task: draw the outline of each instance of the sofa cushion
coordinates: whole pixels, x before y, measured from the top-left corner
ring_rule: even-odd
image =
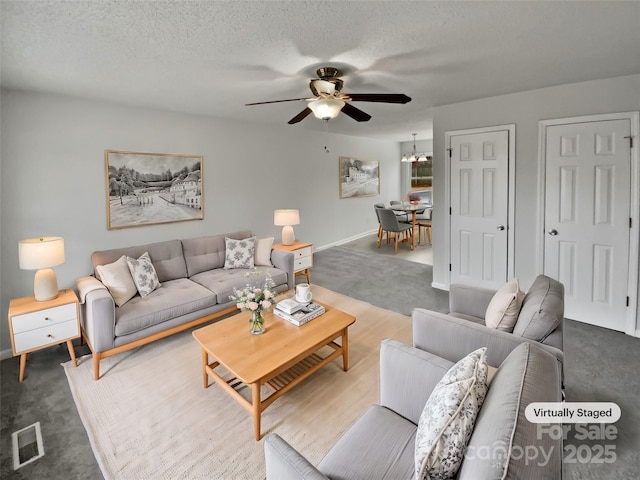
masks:
[[[250,269],[254,267],[255,249],[255,243],[256,237],[254,236],[246,239],[238,240],[227,237],[225,239],[225,260],[224,269]]]
[[[552,355],[533,344],[525,342],[516,347],[506,358],[493,377],[466,451],[465,459],[458,473],[458,479],[513,478],[538,478],[537,471],[544,464],[544,478],[555,479],[562,477],[562,435],[552,438],[547,434],[539,434],[538,425],[528,421],[525,416],[525,409],[531,402],[560,402],[560,380],[558,362]],[[533,459],[522,452],[536,451],[537,457]]]
[[[127,335],[161,323],[170,319],[184,315],[216,305],[217,296],[202,286],[188,279],[177,279],[170,281],[163,282],[161,286],[144,298],[137,296],[116,310],[116,319],[115,332],[116,336]]]
[[[513,334],[533,340],[541,342],[554,331],[563,320],[564,312],[564,286],[559,282],[544,275],[539,275],[525,295],[517,322],[513,330]]]
[[[486,348],[483,347],[469,354],[452,366],[434,388],[426,403],[418,424],[415,445],[415,469],[416,479],[445,478],[454,478],[464,458],[465,449],[474,428],[475,420],[484,400],[487,390],[487,375]]]
[[[225,237],[236,239],[244,239],[252,236],[251,231],[239,231],[233,233],[188,239],[183,239],[182,242],[188,278],[199,273],[219,268],[223,268],[225,264]]]
[[[487,327],[493,328],[507,332],[512,332],[517,320],[522,303],[524,294],[520,289],[517,277],[510,280],[495,293],[486,310],[485,317],[485,323]]]
[[[124,255],[134,258],[140,257],[144,252],[148,252],[157,274],[159,282],[163,282],[179,278],[185,278],[187,275],[186,265],[183,253],[182,243],[179,239],[156,243],[115,249],[95,252],[92,255],[92,262],[94,269],[98,265],[103,265],[115,262],[119,258]]]
[[[271,254],[272,248],[274,241],[274,237],[270,237],[268,238],[256,239],[255,249],[254,264],[256,266],[273,266],[271,260]]]
[[[122,255],[116,262],[105,265],[97,265],[96,270],[103,284],[107,287],[117,306],[122,306],[129,300],[138,293],[127,263],[125,255]]]
[[[137,259],[126,257],[126,261],[137,290],[141,297],[145,297],[160,286],[156,271],[151,261],[147,252],[145,252]]]
[[[373,405],[361,416],[333,446],[318,465],[318,470],[328,477],[333,479],[368,480],[374,479],[383,480],[412,479],[413,475],[413,461],[416,426],[406,419],[386,408],[378,405]]]
[[[248,271],[245,269],[234,269],[230,270],[216,269],[197,274],[189,279],[205,287],[216,294],[218,299],[218,303],[224,303],[232,300],[230,298],[234,293],[234,289],[241,289],[245,287],[248,281],[247,276]],[[270,268],[268,270],[276,287],[287,283],[287,273],[276,268]]]

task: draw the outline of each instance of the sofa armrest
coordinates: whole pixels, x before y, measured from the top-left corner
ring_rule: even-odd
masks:
[[[420,308],[415,308],[412,314],[413,341],[414,347],[425,350],[455,363],[469,353],[481,347],[487,347],[487,360],[490,366],[499,367],[510,352],[522,343],[527,342],[537,346],[552,354],[562,366],[564,360],[564,356],[562,351],[554,347],[478,324],[444,314]]]
[[[291,290],[295,288],[294,261],[294,254],[293,252],[277,249],[272,249],[271,254],[271,261],[275,267],[286,272],[287,276],[288,288]]]
[[[484,319],[487,308],[496,291],[484,288],[458,284],[451,284],[449,292],[449,311]]]
[[[81,323],[84,333],[91,348],[94,353],[101,352],[114,347],[115,331],[115,302],[106,287],[100,288],[98,284],[103,285],[98,280],[92,277],[85,277],[80,279],[76,283],[81,296],[84,300],[80,305]],[[94,288],[86,288],[89,285]]]
[[[298,479],[303,480],[330,480],[318,470],[305,458],[278,435],[274,433],[266,435],[264,442],[264,446],[266,477],[267,480],[294,480]]]
[[[386,339],[381,342],[380,363],[380,405],[390,409],[414,423],[417,424],[425,404],[435,386],[454,363],[430,353],[390,339]]]

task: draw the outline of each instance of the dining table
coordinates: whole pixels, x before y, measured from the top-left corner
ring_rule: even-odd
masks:
[[[395,211],[399,211],[412,214],[412,219],[411,223],[412,225],[411,246],[411,250],[414,250],[415,246],[415,236],[416,218],[417,214],[422,213],[426,210],[427,206],[420,204],[416,204],[404,202],[402,203],[394,204],[389,207],[390,209]]]

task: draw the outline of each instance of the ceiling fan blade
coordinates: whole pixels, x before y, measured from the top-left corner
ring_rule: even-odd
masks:
[[[295,99],[289,99],[272,101],[258,102],[245,104],[245,106],[249,106],[266,104],[277,103],[295,101],[311,101],[316,99],[314,98],[297,98]]]
[[[297,115],[290,120],[289,119],[288,124],[294,124],[299,122],[308,116],[312,111],[311,109],[307,107]]]
[[[341,111],[350,117],[359,122],[365,122],[371,119],[371,116],[363,111],[353,106],[346,102]]]
[[[347,94],[350,99],[354,101],[381,102],[379,103],[395,103],[404,104],[410,102],[411,98],[404,94]]]

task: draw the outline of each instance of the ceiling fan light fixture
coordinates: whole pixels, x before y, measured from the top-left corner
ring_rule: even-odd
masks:
[[[320,98],[309,103],[308,107],[311,109],[315,117],[320,119],[327,120],[335,118],[344,106],[345,102],[342,100],[335,98]]]

